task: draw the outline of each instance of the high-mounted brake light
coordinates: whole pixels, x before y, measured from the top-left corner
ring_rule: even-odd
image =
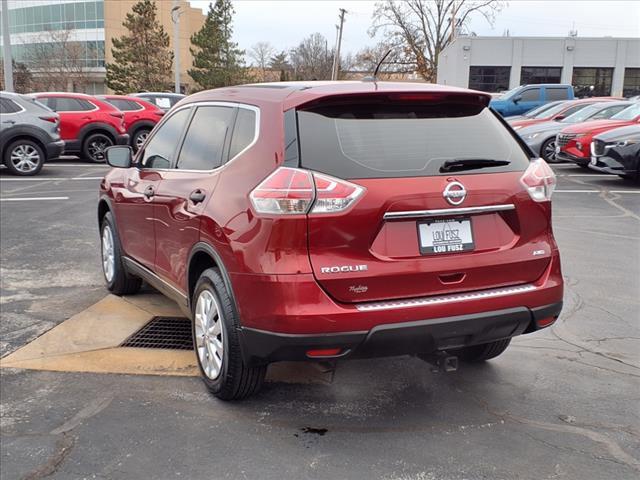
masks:
[[[322,214],[343,212],[351,206],[364,191],[362,187],[349,182],[322,174],[301,169],[285,167],[280,167],[270,175],[251,192],[250,199],[257,213],[282,215],[301,214]]]
[[[557,183],[556,176],[551,168],[543,159],[539,158],[531,162],[529,166],[520,179],[521,184],[526,188],[533,201],[540,202],[550,201],[552,195]]]

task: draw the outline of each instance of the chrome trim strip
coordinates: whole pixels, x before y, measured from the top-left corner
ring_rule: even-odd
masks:
[[[365,312],[396,309],[418,307],[433,305],[438,304],[450,303],[496,297],[523,293],[532,291],[536,289],[535,285],[529,284],[517,286],[493,289],[466,293],[425,297],[403,300],[364,303],[356,305],[357,310]]]
[[[140,274],[145,277],[144,279],[149,281],[149,283],[157,283],[164,286],[172,292],[173,292],[174,296],[178,298],[186,303],[188,299],[186,295],[178,289],[160,277],[148,268],[132,258],[127,256],[123,256],[124,263],[132,269],[137,269]]]
[[[515,210],[515,205],[511,204],[501,204],[499,205],[495,205],[472,207],[466,207],[442,209],[406,211],[388,212],[383,215],[384,220],[394,220],[416,218],[424,218],[456,215],[471,214],[479,214],[503,211]]]

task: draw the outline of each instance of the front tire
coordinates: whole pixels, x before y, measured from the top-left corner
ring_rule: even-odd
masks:
[[[82,152],[84,157],[95,163],[104,163],[106,159],[105,154],[105,150],[114,144],[113,138],[104,133],[93,133],[88,136],[83,143]]]
[[[101,238],[101,255],[104,277],[109,291],[116,295],[125,295],[137,293],[141,286],[141,279],[132,275],[127,272],[123,261],[121,247],[111,212],[107,212],[102,221],[100,230]]]
[[[544,142],[541,147],[541,156],[546,162],[551,163],[557,163],[555,150],[556,146],[556,141],[555,137],[551,137]]]
[[[464,362],[471,363],[483,362],[496,357],[503,353],[507,348],[511,342],[511,338],[509,338],[483,344],[475,345],[451,351],[450,353],[458,356],[459,359]]]
[[[192,330],[197,359],[204,383],[212,394],[223,400],[239,400],[255,394],[261,387],[267,370],[265,365],[250,367],[245,365],[242,358],[238,333],[239,322],[233,306],[233,302],[217,269],[211,268],[204,271],[197,282],[192,299]]]
[[[42,148],[36,142],[26,139],[18,139],[10,144],[6,150],[5,155],[4,162],[6,166],[12,174],[20,176],[32,176],[38,174],[43,167],[45,160],[45,155]]]
[[[151,130],[145,128],[141,128],[135,132],[131,141],[131,145],[136,153],[144,144]]]

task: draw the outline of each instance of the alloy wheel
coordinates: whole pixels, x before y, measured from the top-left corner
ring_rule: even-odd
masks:
[[[136,136],[135,147],[136,151],[140,149],[144,144],[149,134],[150,133],[145,131],[145,132],[140,133]]]
[[[35,147],[24,144],[23,145],[19,145],[12,150],[10,156],[10,160],[15,169],[24,173],[29,173],[36,170],[41,160],[40,155]]]
[[[102,259],[103,271],[107,282],[111,282],[114,276],[115,270],[115,262],[114,243],[113,234],[109,225],[104,226],[102,236]]]
[[[222,369],[224,354],[224,335],[222,325],[222,312],[214,295],[208,290],[203,290],[198,297],[195,310],[195,338],[197,353],[203,370],[205,374],[209,379],[214,380],[219,376]]]
[[[554,161],[556,153],[555,152],[556,146],[556,142],[554,141],[550,141],[552,142],[547,143],[542,153],[543,157],[546,161]]]
[[[104,161],[105,157],[105,151],[110,145],[111,147],[111,142],[105,137],[98,137],[91,141],[88,146],[88,152],[90,157],[95,161]]]

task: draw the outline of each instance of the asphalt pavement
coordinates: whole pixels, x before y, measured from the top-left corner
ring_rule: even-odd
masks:
[[[384,479],[388,480],[491,479],[634,479],[640,476],[640,186],[568,165],[554,166],[560,183],[554,198],[554,231],[560,247],[566,284],[565,308],[559,321],[549,330],[517,338],[502,356],[483,365],[463,366],[455,373],[435,374],[420,359],[403,357],[337,363],[330,383],[268,383],[259,396],[240,403],[224,403],[210,396],[198,378],[69,373],[0,369],[0,478],[109,478]],[[107,167],[66,161],[48,164],[38,177],[22,179],[0,171],[0,354],[4,356],[106,296],[100,269],[96,213],[98,184]]]

